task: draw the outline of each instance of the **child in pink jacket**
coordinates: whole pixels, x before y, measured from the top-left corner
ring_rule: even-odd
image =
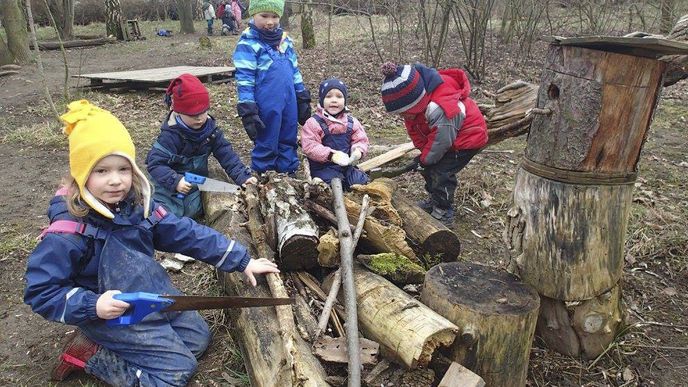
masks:
[[[301,140],[303,151],[309,162],[311,175],[314,179],[318,178],[329,184],[332,179],[337,177],[341,179],[343,188],[347,190],[354,184],[367,184],[369,180],[368,176],[354,165],[367,154],[369,142],[366,133],[359,121],[349,114],[346,108],[346,101],[348,96],[347,87],[341,80],[332,78],[324,81],[319,86],[319,103],[317,111],[302,127]]]
[[[238,0],[232,0],[230,5],[231,13],[233,14],[234,20],[236,24],[236,31],[240,31],[242,27],[242,11],[240,6],[238,2]]]

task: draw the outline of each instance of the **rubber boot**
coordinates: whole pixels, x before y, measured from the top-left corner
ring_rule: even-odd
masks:
[[[57,362],[53,368],[51,374],[51,379],[57,381],[61,381],[68,377],[73,371],[84,371],[86,362],[100,349],[100,346],[85,336],[80,330],[76,330],[67,340],[59,357]]]

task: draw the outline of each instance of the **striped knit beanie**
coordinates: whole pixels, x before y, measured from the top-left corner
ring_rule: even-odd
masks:
[[[410,109],[416,105],[426,96],[426,92],[423,80],[420,73],[414,66],[410,65],[398,66],[390,61],[382,65],[381,70],[385,77],[381,89],[381,95],[387,112],[392,113],[402,113]]]
[[[282,17],[285,4],[285,0],[251,0],[249,4],[248,13],[252,16],[258,13],[265,12],[271,12],[276,14],[280,17]]]

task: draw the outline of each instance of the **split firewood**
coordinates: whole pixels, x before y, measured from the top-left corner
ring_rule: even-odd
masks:
[[[331,268],[339,266],[339,240],[334,229],[330,229],[329,231],[321,236],[317,247],[318,253],[318,264],[322,267]]]
[[[437,387],[484,387],[486,382],[478,375],[469,370],[458,363],[452,361],[452,363]]]
[[[275,308],[242,308],[228,310],[231,321],[232,337],[239,347],[243,357],[250,366],[246,369],[252,386],[295,386],[295,375],[289,364],[297,364],[299,385],[327,385],[325,372],[322,366],[312,354],[304,340],[298,334],[295,341],[297,356],[293,358],[286,350],[281,333],[283,329]],[[235,196],[219,193],[207,193],[202,194],[204,208],[207,218],[214,220],[208,225],[238,241],[247,247],[252,256],[258,256],[252,236],[244,226],[246,221],[245,215],[240,211],[244,204],[237,201]],[[228,295],[246,297],[272,297],[264,276],[257,276],[258,286],[252,287],[241,273],[232,273],[218,272],[220,284]],[[254,345],[261,342],[260,346]]]
[[[357,265],[354,269],[354,281],[356,289],[359,323],[364,336],[379,343],[382,355],[395,360],[409,368],[426,367],[438,348],[447,347],[453,343],[459,328],[448,320],[421,303],[387,280]],[[323,287],[327,289],[331,281],[331,276],[324,281]]]
[[[377,274],[387,279],[396,285],[402,287],[408,284],[418,284],[424,282],[425,270],[423,267],[403,256],[391,253],[382,253],[373,255],[358,255],[356,260],[372,272]]]
[[[269,171],[266,176],[261,193],[262,214],[267,220],[268,228],[273,224],[275,228],[276,243],[281,269],[286,271],[308,269],[316,266],[318,254],[317,250],[318,238],[318,229],[308,213],[302,206],[298,197],[294,184],[294,180],[282,174],[277,174]]]
[[[324,361],[334,363],[348,363],[348,355],[346,338],[341,337],[337,338],[333,338],[328,336],[321,336],[313,347],[315,356]],[[371,340],[362,337],[359,339],[360,357],[362,365],[372,365],[377,363],[377,358],[379,351],[379,344]]]
[[[331,180],[331,185],[333,196],[333,207],[339,223],[338,229],[338,233],[340,241],[340,256],[341,258],[340,267],[344,292],[344,300],[346,316],[346,325],[348,356],[348,383],[349,387],[361,386],[361,362],[359,348],[359,342],[357,308],[357,295],[353,275],[353,256],[354,246],[348,218],[344,202],[344,198],[341,180],[338,177]]]

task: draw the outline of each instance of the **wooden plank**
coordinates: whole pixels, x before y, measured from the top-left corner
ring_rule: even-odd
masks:
[[[128,71],[112,72],[84,74],[74,75],[74,77],[90,79],[129,81],[155,83],[168,82],[184,73],[189,73],[198,77],[211,77],[218,74],[234,73],[235,68],[227,66],[217,67],[189,66],[173,66],[175,67],[158,68]]]
[[[458,363],[452,361],[452,363],[437,387],[484,387],[486,382],[478,375],[472,372]]]
[[[602,36],[595,36],[567,38],[563,37],[553,36],[545,39],[554,44],[568,46],[575,46],[639,56],[654,58],[658,58],[664,55],[688,55],[688,43],[665,39],[653,38],[620,37]]]
[[[359,169],[365,172],[369,171],[374,168],[395,160],[403,156],[407,153],[411,151],[415,148],[412,142],[408,142],[400,145],[393,149],[378,156],[358,164]]]
[[[348,358],[346,337],[333,338],[329,336],[323,335],[313,344],[315,356],[322,360],[327,362],[340,363],[344,364],[348,363]],[[379,352],[379,345],[377,342],[360,337],[359,340],[359,345],[361,364],[366,365],[377,364],[377,356]]]

